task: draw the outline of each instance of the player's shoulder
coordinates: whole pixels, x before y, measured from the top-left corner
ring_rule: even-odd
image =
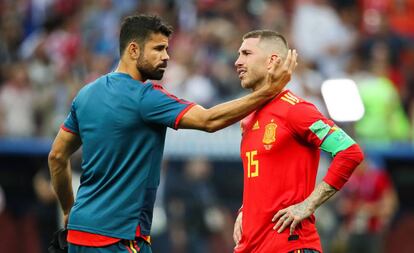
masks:
[[[159,84],[152,81],[148,81],[144,82],[140,82],[140,86],[143,90],[148,91],[161,90],[163,89],[162,85]]]
[[[88,83],[82,87],[79,91],[77,96],[75,97],[79,98],[86,95],[91,92],[93,92],[94,88],[99,85],[104,77],[105,76],[102,76]]]
[[[159,91],[164,93],[168,93],[168,92],[164,87],[163,85],[153,81],[146,81],[148,82],[144,82],[143,85],[146,88],[144,89],[149,89],[155,91]]]
[[[306,102],[306,100],[305,100],[291,91],[289,90],[283,90],[276,98],[276,102],[280,104],[283,104],[289,106],[289,107],[294,106],[300,103]]]
[[[286,90],[277,96],[277,98],[275,102],[279,105],[277,106],[283,105],[287,106],[290,110],[300,109],[302,108],[311,107],[315,107],[314,104],[299,96],[289,90]]]
[[[271,101],[266,107],[273,111],[276,111],[284,115],[290,111],[295,110],[300,110],[304,107],[312,106],[312,103],[311,103],[289,90],[284,90]]]
[[[315,115],[319,115],[320,113],[316,106],[312,103],[288,90],[287,90],[280,94],[279,98],[277,102],[278,108],[282,107],[285,108],[285,115],[287,121],[291,120],[295,121],[311,117]]]
[[[153,81],[149,81],[144,83],[144,90],[143,94],[144,96],[150,92],[151,95],[156,97],[163,98],[170,98],[176,100],[180,100],[179,98],[165,89],[163,85],[160,84]]]

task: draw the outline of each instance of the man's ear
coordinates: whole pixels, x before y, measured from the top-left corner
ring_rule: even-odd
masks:
[[[281,64],[282,60],[277,54],[272,54],[269,58],[268,64],[268,68],[270,68],[272,64],[277,64],[277,65]]]
[[[127,47],[127,51],[129,55],[129,57],[133,59],[133,60],[137,60],[139,57],[141,52],[139,44],[135,42],[130,42]]]

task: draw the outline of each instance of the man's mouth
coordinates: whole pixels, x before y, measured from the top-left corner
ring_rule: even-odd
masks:
[[[162,64],[160,65],[156,68],[163,70],[165,70],[167,68],[167,64]]]
[[[239,75],[239,78],[241,78],[245,75],[247,71],[244,69],[241,69],[237,70],[237,71]]]

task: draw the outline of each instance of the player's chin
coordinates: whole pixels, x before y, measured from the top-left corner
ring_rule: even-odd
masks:
[[[161,80],[163,77],[165,70],[163,69],[158,69],[158,70],[154,72],[152,78],[150,79],[155,80]]]
[[[250,89],[251,87],[251,83],[249,82],[244,78],[242,78],[241,81],[241,87],[245,89]]]

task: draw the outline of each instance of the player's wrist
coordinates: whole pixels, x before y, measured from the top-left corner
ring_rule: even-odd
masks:
[[[280,92],[279,88],[276,88],[274,84],[269,84],[265,83],[261,88],[256,91],[256,93],[260,96],[265,100],[271,99],[278,95]]]
[[[313,214],[316,210],[318,206],[316,202],[311,199],[311,197],[308,197],[303,203],[306,214],[307,213]]]

